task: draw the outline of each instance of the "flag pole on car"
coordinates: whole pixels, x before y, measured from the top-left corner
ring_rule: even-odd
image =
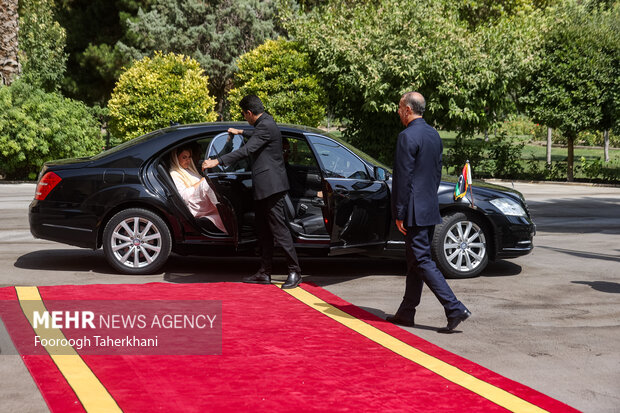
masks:
[[[467,193],[468,188],[470,192],[470,203],[473,209],[474,205],[473,189],[471,189],[472,185],[472,175],[469,160],[467,160],[463,168],[462,172],[457,181],[454,191],[454,201],[463,198]]]

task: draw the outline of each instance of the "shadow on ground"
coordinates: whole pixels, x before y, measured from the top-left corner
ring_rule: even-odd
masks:
[[[572,281],[572,283],[577,284],[588,285],[594,290],[606,293],[611,293],[620,294],[620,283],[615,282],[599,281]]]
[[[255,257],[224,257],[180,256],[173,253],[159,273],[163,281],[175,283],[241,282],[242,278],[256,272],[260,265],[259,259]],[[406,272],[406,263],[404,259],[394,259],[359,257],[324,257],[320,258],[299,258],[305,282],[313,282],[321,287],[369,276],[404,276]],[[84,249],[51,249],[31,252],[20,256],[13,265],[18,268],[31,270],[52,271],[86,272],[107,275],[118,275],[107,262],[102,250],[95,251]],[[521,273],[521,267],[509,261],[490,262],[482,276],[489,277],[515,276]],[[285,281],[287,273],[286,261],[282,258],[275,258],[274,263],[274,273],[272,277],[273,281]]]
[[[95,251],[84,249],[52,249],[50,250],[41,250],[28,253],[19,257],[14,264],[15,267],[23,269],[53,271],[77,271],[92,272],[106,274],[115,274],[113,270],[108,264],[101,250]]]
[[[554,247],[542,246],[538,246],[538,248],[542,248],[569,255],[582,258],[591,259],[610,261],[620,262],[620,256],[619,256],[582,251],[566,249]]]

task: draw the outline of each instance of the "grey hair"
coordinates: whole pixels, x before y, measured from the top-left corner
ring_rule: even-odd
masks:
[[[425,110],[425,105],[426,103],[424,97],[418,92],[407,92],[402,95],[401,99],[404,99],[405,104],[411,108],[414,114],[422,116]]]

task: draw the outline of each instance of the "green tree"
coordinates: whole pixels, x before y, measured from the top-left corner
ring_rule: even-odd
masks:
[[[541,47],[544,51],[544,58],[540,59],[529,80],[528,89],[522,100],[535,121],[560,130],[568,143],[567,174],[568,181],[573,181],[574,149],[574,142],[579,132],[591,129],[596,129],[618,123],[619,106],[619,53],[620,35],[618,29],[618,5],[610,9],[598,6],[597,2],[581,1],[568,1],[561,8],[557,8],[551,16],[554,23],[545,36]]]
[[[17,0],[3,0],[0,4],[2,8],[2,13],[0,13],[0,85],[10,85],[15,78],[21,73],[21,69],[18,56],[18,33],[19,29],[18,2]]]
[[[103,140],[100,133],[100,126],[91,110],[81,102],[65,98],[56,92],[48,93],[19,79],[8,86],[0,86],[0,173],[14,179],[35,179],[44,162],[56,159],[94,155],[103,149]]]
[[[110,115],[110,130],[117,139],[127,140],[169,125],[173,122],[186,123],[212,121],[216,120],[216,113],[214,112],[215,100],[208,92],[208,79],[198,62],[188,57],[171,53],[165,55],[157,51],[153,58],[146,57],[136,62],[125,72],[121,75],[108,103]]]
[[[22,75],[25,81],[33,85],[37,85],[47,91],[55,91],[59,90],[66,66],[67,55],[64,51],[66,36],[66,32],[54,18],[53,11],[53,0],[25,0],[20,3],[20,22],[19,39],[20,59],[23,71]]]
[[[326,95],[310,63],[308,54],[302,51],[298,43],[288,41],[284,39],[269,40],[262,45],[240,57],[238,61],[238,69],[233,78],[234,87],[228,97],[231,116],[233,120],[242,120],[238,104],[243,97],[251,93],[260,97],[269,113],[273,116],[276,121],[286,123],[295,123],[315,127],[325,118],[325,111]]]
[[[455,2],[455,7],[457,8],[460,18],[468,24],[472,28],[476,28],[482,25],[493,25],[505,18],[519,13],[526,12],[534,8],[542,9],[561,2],[563,0],[469,0],[465,1]]]
[[[609,63],[605,68],[605,73],[603,81],[603,89],[605,93],[602,109],[602,119],[597,129],[605,131],[614,130],[616,134],[620,134],[620,2],[617,1],[612,4],[608,10],[603,9],[601,13],[598,28],[599,39],[602,51],[606,57],[603,61]]]
[[[66,50],[68,54],[67,69],[62,86],[63,93],[74,98],[93,104],[105,105],[122,71],[122,66],[128,66],[132,60],[122,55],[115,45],[120,40],[125,38],[126,33],[127,21],[135,18],[140,7],[145,8],[150,4],[151,0],[56,0],[56,10],[59,23],[67,30],[67,41]]]
[[[219,114],[223,111],[224,98],[227,93],[235,67],[235,58],[255,48],[266,40],[277,36],[274,18],[276,10],[275,1],[243,0],[215,0],[208,2],[197,0],[155,0],[149,12],[139,11],[137,18],[134,22],[128,22],[129,32],[126,41],[120,42],[118,46],[122,53],[132,59],[139,59],[145,56],[150,56],[156,50],[184,54],[197,60],[205,70],[210,80],[210,89],[217,99]]]
[[[455,129],[464,134],[471,134],[477,130],[485,131],[504,113],[514,110],[514,94],[531,65],[536,54],[537,28],[540,19],[537,11],[504,17],[491,26],[482,26],[473,31],[460,17],[458,8],[448,2],[409,0],[382,0],[375,2],[331,2],[327,6],[315,8],[311,13],[285,18],[288,30],[308,51],[325,83],[331,110],[336,116],[350,121],[344,137],[385,162],[390,162],[393,157],[395,139],[400,128],[396,110],[400,95],[407,90],[419,90],[427,99],[426,120],[448,129]]]

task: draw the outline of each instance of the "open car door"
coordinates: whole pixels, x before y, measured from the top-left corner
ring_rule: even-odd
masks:
[[[329,237],[325,226],[322,208],[325,202],[318,195],[322,190],[322,180],[319,165],[304,135],[283,131],[283,154],[286,172],[289,185],[289,190],[285,198],[285,212],[290,230],[291,230],[297,245],[303,244],[317,246],[326,246],[329,242]]]
[[[254,227],[254,203],[252,191],[252,180],[249,160],[245,159],[227,167],[218,166],[205,171],[205,177],[214,190],[218,201],[218,210],[226,228],[232,237],[237,248],[243,245],[255,243],[257,238]],[[205,153],[205,159],[212,158],[237,150],[245,143],[242,136],[223,133],[214,137],[209,144]]]
[[[359,157],[338,142],[319,135],[306,134],[321,166],[325,204],[323,211],[324,218],[330,238],[330,254],[334,255],[385,248],[391,216],[390,209],[390,193],[385,181],[375,179],[373,173]]]

